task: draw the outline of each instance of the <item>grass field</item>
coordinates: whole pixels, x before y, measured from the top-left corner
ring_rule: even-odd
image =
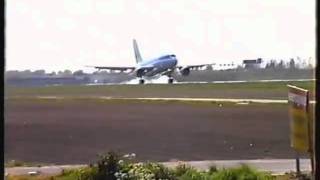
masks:
[[[310,90],[311,97],[314,97],[315,81],[294,81],[290,82],[261,82],[239,83],[209,84],[176,84],[172,85],[162,84],[134,85],[110,85],[88,86],[59,86],[23,88],[13,87],[6,87],[6,97],[19,96],[99,96],[122,97],[179,97],[218,98],[261,98],[282,99],[286,99],[288,90],[286,85],[288,84],[295,85]]]

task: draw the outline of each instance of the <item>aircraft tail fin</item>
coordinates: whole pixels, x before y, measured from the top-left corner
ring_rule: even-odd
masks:
[[[140,53],[139,50],[137,43],[135,39],[133,39],[133,46],[135,55],[136,63],[138,63],[142,61],[142,58]]]

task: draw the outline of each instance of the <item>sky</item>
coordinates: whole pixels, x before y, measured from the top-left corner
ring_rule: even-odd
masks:
[[[266,1],[256,0],[136,0],[15,0],[7,0],[6,5],[6,70],[44,69],[48,71],[55,71],[69,69],[74,71],[81,69],[88,71],[93,69],[84,66],[89,65],[112,66],[134,66],[135,62],[132,44],[133,37],[137,40],[141,54],[144,59],[153,58],[168,53],[176,54],[179,65],[211,63],[241,63],[243,59],[254,59],[258,58],[269,59],[273,58],[286,60],[293,57],[311,58],[315,60],[315,0],[270,0]]]

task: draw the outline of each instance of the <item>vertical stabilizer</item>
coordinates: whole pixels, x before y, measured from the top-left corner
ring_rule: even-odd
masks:
[[[135,39],[133,39],[133,43],[134,53],[135,55],[136,63],[140,63],[142,60],[138,47],[137,43]]]

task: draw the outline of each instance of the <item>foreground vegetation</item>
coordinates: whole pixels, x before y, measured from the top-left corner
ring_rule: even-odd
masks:
[[[264,172],[260,172],[246,165],[242,165],[239,167],[227,169],[218,169],[214,166],[210,167],[208,171],[200,171],[190,166],[183,164],[178,165],[174,168],[168,168],[161,164],[157,163],[137,163],[134,159],[135,155],[132,154],[121,156],[113,152],[110,152],[105,155],[101,156],[100,159],[95,166],[91,165],[87,167],[73,170],[67,170],[56,176],[45,176],[41,175],[37,176],[8,176],[8,180],[50,180],[54,179],[57,180],[102,180],[274,180],[283,180],[292,179],[293,175],[277,176],[273,176],[269,173]]]

